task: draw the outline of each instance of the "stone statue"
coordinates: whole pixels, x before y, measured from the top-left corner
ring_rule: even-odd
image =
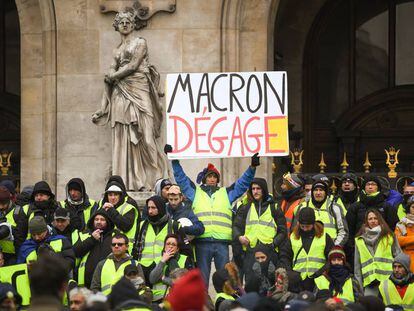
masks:
[[[110,123],[112,131],[112,174],[121,176],[124,180],[128,190],[143,191],[152,189],[157,178],[164,177],[167,173],[167,161],[157,140],[160,136],[160,130],[163,117],[160,96],[164,96],[159,90],[160,75],[152,65],[150,65],[146,40],[138,35],[137,30],[143,27],[133,10],[117,13],[113,25],[121,36],[121,42],[114,51],[113,60],[109,72],[105,76],[105,86],[100,109],[93,114],[92,121],[100,126]]]

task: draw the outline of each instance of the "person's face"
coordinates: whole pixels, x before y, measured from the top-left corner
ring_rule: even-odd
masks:
[[[178,207],[181,204],[182,200],[182,196],[178,194],[169,194],[168,197],[168,201],[170,206],[174,209]]]
[[[355,184],[349,179],[345,179],[347,180],[342,181],[341,188],[343,192],[349,192],[354,190],[355,188]]]
[[[399,263],[393,263],[393,272],[394,276],[398,279],[402,279],[403,278],[407,275],[407,271],[405,270],[404,266],[403,266]]]
[[[325,199],[326,195],[326,193],[324,189],[318,187],[314,189],[313,192],[314,200],[315,198],[316,202],[321,202]]]
[[[37,233],[31,234],[33,240],[37,241],[35,242],[40,242],[44,240],[46,238],[48,231],[45,231],[41,233]]]
[[[0,210],[5,210],[9,207],[10,201],[6,201],[8,202],[0,202]]]
[[[108,195],[108,202],[114,205],[116,205],[120,200],[121,194],[117,192],[109,192]]]
[[[85,304],[85,297],[81,294],[76,294],[75,296],[74,294],[70,300],[70,310],[73,311],[78,311],[82,310],[82,309]]]
[[[207,174],[206,181],[206,185],[211,186],[216,186],[218,181],[218,179],[216,175],[217,174],[211,173],[208,176]]]
[[[36,193],[34,198],[36,202],[41,202],[49,200],[50,196],[44,193]]]
[[[8,310],[10,311],[17,310],[17,307],[15,298],[5,298],[2,302],[0,306],[1,308],[1,310]]]
[[[343,259],[341,258],[333,258],[331,261],[331,265],[344,265]]]
[[[68,226],[70,222],[70,220],[66,219],[55,219],[53,222],[54,227],[58,229],[60,231],[64,231]]]
[[[161,196],[165,199],[168,199],[168,190],[170,189],[171,185],[166,185],[166,186],[162,188],[161,192]]]
[[[77,201],[81,200],[82,196],[82,195],[81,191],[73,189],[70,189],[69,192],[69,194],[71,198],[73,201]]]
[[[408,196],[409,195],[414,195],[414,186],[408,185],[404,187],[404,189],[403,194]]]
[[[148,215],[152,217],[157,216],[159,212],[158,209],[153,201],[149,200],[147,206],[148,204]]]
[[[104,230],[107,226],[107,221],[105,217],[101,215],[96,215],[94,219],[94,227],[95,229],[99,229]]]
[[[111,248],[112,246],[112,252],[114,255],[115,256],[121,256],[125,254],[127,252],[128,248],[128,244],[126,244],[124,239],[122,238],[116,239],[118,238],[113,238]]]
[[[305,184],[304,188],[306,192],[306,193],[310,193],[312,188],[312,184]]]
[[[265,262],[267,259],[267,257],[265,253],[258,251],[255,254],[255,260],[260,263]]]
[[[178,242],[175,238],[171,237],[165,241],[165,251],[169,251],[175,254],[178,250]]]
[[[367,220],[369,228],[371,229],[379,225],[379,221],[375,213],[370,212],[367,217]]]
[[[258,201],[262,200],[263,196],[263,192],[262,188],[258,185],[256,184],[252,184],[252,195],[255,200]]]
[[[365,187],[365,191],[367,194],[371,194],[376,192],[378,191],[378,187],[377,183],[373,181],[370,181],[366,183]]]
[[[127,18],[122,18],[119,23],[118,26],[118,31],[122,34],[126,35],[132,32],[134,28],[134,24]]]
[[[303,231],[308,232],[306,231],[311,231],[314,227],[314,225],[313,224],[309,225],[300,224],[300,229]]]

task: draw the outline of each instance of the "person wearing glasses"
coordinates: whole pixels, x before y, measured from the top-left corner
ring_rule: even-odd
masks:
[[[105,259],[99,262],[94,272],[91,285],[91,290],[96,291],[101,291],[104,295],[108,296],[111,292],[112,286],[124,275],[124,271],[125,267],[131,264],[137,265],[136,261],[131,257],[128,253],[129,240],[127,236],[121,233],[116,233],[112,238],[111,249],[112,247],[112,253]]]
[[[160,303],[166,294],[168,287],[172,285],[172,281],[169,274],[177,269],[182,269],[184,268],[188,270],[194,268],[193,260],[189,257],[180,253],[181,239],[177,234],[168,234],[165,239],[161,258],[149,275],[149,280],[153,287],[152,289],[153,293],[153,302]]]

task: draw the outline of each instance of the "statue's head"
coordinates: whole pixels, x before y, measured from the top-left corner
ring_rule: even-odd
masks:
[[[127,9],[124,11],[122,11],[116,14],[113,24],[113,26],[115,30],[123,34],[127,34],[131,32],[135,29],[137,30],[143,28],[146,24],[146,22],[144,21],[139,20],[137,16],[135,11],[131,9]]]

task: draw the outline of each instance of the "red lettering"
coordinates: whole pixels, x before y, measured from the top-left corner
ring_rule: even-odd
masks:
[[[245,155],[243,141],[241,131],[240,117],[236,117],[233,127],[232,133],[230,141],[231,143],[227,154],[229,157],[232,151],[233,141],[237,139],[239,139],[240,143],[241,155],[243,156]],[[238,135],[235,135],[237,129],[238,133]]]
[[[207,136],[206,135],[206,133],[199,133],[199,121],[207,121],[211,119],[210,117],[199,117],[194,119],[195,124],[194,125],[195,138],[196,152],[199,153],[207,153],[210,151],[207,149],[203,150],[199,148],[199,137]]]
[[[257,116],[249,118],[245,124],[243,134],[243,141],[246,148],[248,152],[253,153],[259,152],[261,148],[261,143],[259,138],[263,137],[263,134],[251,134],[247,135],[247,129],[250,123],[256,120],[260,120],[260,117]],[[252,138],[254,138],[256,141],[256,148],[252,149],[250,149],[250,147],[247,141],[247,137]]]
[[[193,133],[190,124],[184,119],[178,116],[170,115],[169,118],[173,120],[174,128],[174,144],[173,149],[174,153],[177,153],[185,151],[191,145],[193,138]],[[180,148],[178,146],[178,121],[180,121],[187,129],[189,134],[189,138],[187,143],[184,147]]]
[[[214,122],[211,127],[208,134],[208,143],[211,150],[212,151],[217,154],[221,153],[223,150],[225,146],[224,143],[225,140],[228,140],[228,136],[222,136],[212,137],[213,132],[217,125],[222,122],[227,120],[227,117],[221,117]],[[217,150],[214,146],[212,142],[212,141],[216,141],[219,143],[219,147]]]

